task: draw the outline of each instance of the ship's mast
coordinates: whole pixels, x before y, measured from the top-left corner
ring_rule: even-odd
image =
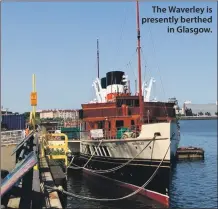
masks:
[[[97,76],[99,79],[99,43],[97,38]]]
[[[138,83],[139,99],[140,116],[140,123],[143,123],[144,105],[142,95],[142,87],[141,70],[141,54],[140,37],[140,30],[139,13],[139,0],[136,0],[136,11],[137,27],[137,44],[138,60]]]

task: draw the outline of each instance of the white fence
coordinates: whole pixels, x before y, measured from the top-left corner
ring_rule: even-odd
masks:
[[[1,134],[1,146],[17,145],[21,141],[25,138],[25,131],[23,130],[15,130],[13,131],[2,131]]]

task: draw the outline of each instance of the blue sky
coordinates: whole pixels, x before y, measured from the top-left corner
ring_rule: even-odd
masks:
[[[2,3],[2,100],[2,105],[14,111],[31,111],[29,95],[32,89],[31,79],[34,72],[36,76],[38,97],[38,109],[63,108],[81,108],[80,104],[90,101],[95,97],[92,82],[97,75],[96,64],[96,41],[98,37],[100,44],[100,75],[104,76],[110,70],[123,70],[128,74],[131,81],[132,92],[137,73],[136,38],[135,2],[64,2],[10,3]],[[152,94],[161,100],[176,96],[180,104],[189,99],[194,103],[215,103],[217,96],[217,47],[216,39],[217,33],[216,2],[199,3],[195,2],[160,3],[140,2],[140,17],[155,17],[150,6],[156,5],[164,7],[170,6],[187,7],[204,7],[208,6],[213,8],[213,23],[207,25],[203,24],[185,24],[189,27],[211,27],[214,33],[197,35],[189,34],[167,34],[167,24],[141,24],[142,62],[143,77],[149,80],[151,76],[156,77],[156,83],[153,89]],[[159,14],[158,17],[171,16],[170,14]],[[210,17],[208,13],[205,17]]]

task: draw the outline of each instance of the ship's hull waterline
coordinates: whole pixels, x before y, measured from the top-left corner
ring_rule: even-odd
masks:
[[[157,169],[157,172],[145,188],[140,193],[166,206],[169,206],[169,198],[168,193],[169,189],[170,177],[171,163],[176,153],[179,140],[179,136],[177,127],[175,123],[158,123],[156,124],[149,124],[143,125],[142,130],[139,137],[126,139],[112,140],[81,140],[80,152],[80,156],[74,159],[74,165],[84,166],[86,164],[84,171],[89,174],[110,179],[116,182],[122,186],[130,188],[132,190],[136,190],[149,180]],[[106,171],[106,170],[116,168],[112,171]],[[89,161],[87,165],[87,161]]]
[[[96,171],[101,170],[105,170],[113,168],[121,165],[127,161],[126,159],[113,161],[114,160],[98,159],[94,157],[88,164],[84,170],[87,174],[101,177],[109,179],[116,182],[118,184],[123,187],[129,188],[130,190],[135,191],[145,183],[152,175],[155,171],[160,162],[154,162],[152,163],[148,161],[147,162],[140,160],[134,160],[129,164],[115,171],[107,173],[100,173],[102,174],[92,172],[91,169]],[[166,206],[170,205],[169,204],[169,198],[167,193],[169,185],[170,167],[170,162],[163,162],[161,167],[159,168],[157,173],[149,184],[143,189],[139,193],[148,197]],[[83,165],[86,163],[90,156],[79,155],[81,157],[76,158],[73,165]]]

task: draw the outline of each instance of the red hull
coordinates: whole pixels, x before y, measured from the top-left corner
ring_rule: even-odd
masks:
[[[138,193],[145,196],[155,201],[156,201],[165,207],[169,208],[169,196],[164,195],[150,190],[143,189]],[[106,177],[99,174],[94,173],[84,169],[84,173],[91,175],[97,176],[105,179],[113,181],[120,186],[124,188],[127,188],[131,190],[131,191],[135,191],[140,188],[139,187],[134,185],[123,182]]]

